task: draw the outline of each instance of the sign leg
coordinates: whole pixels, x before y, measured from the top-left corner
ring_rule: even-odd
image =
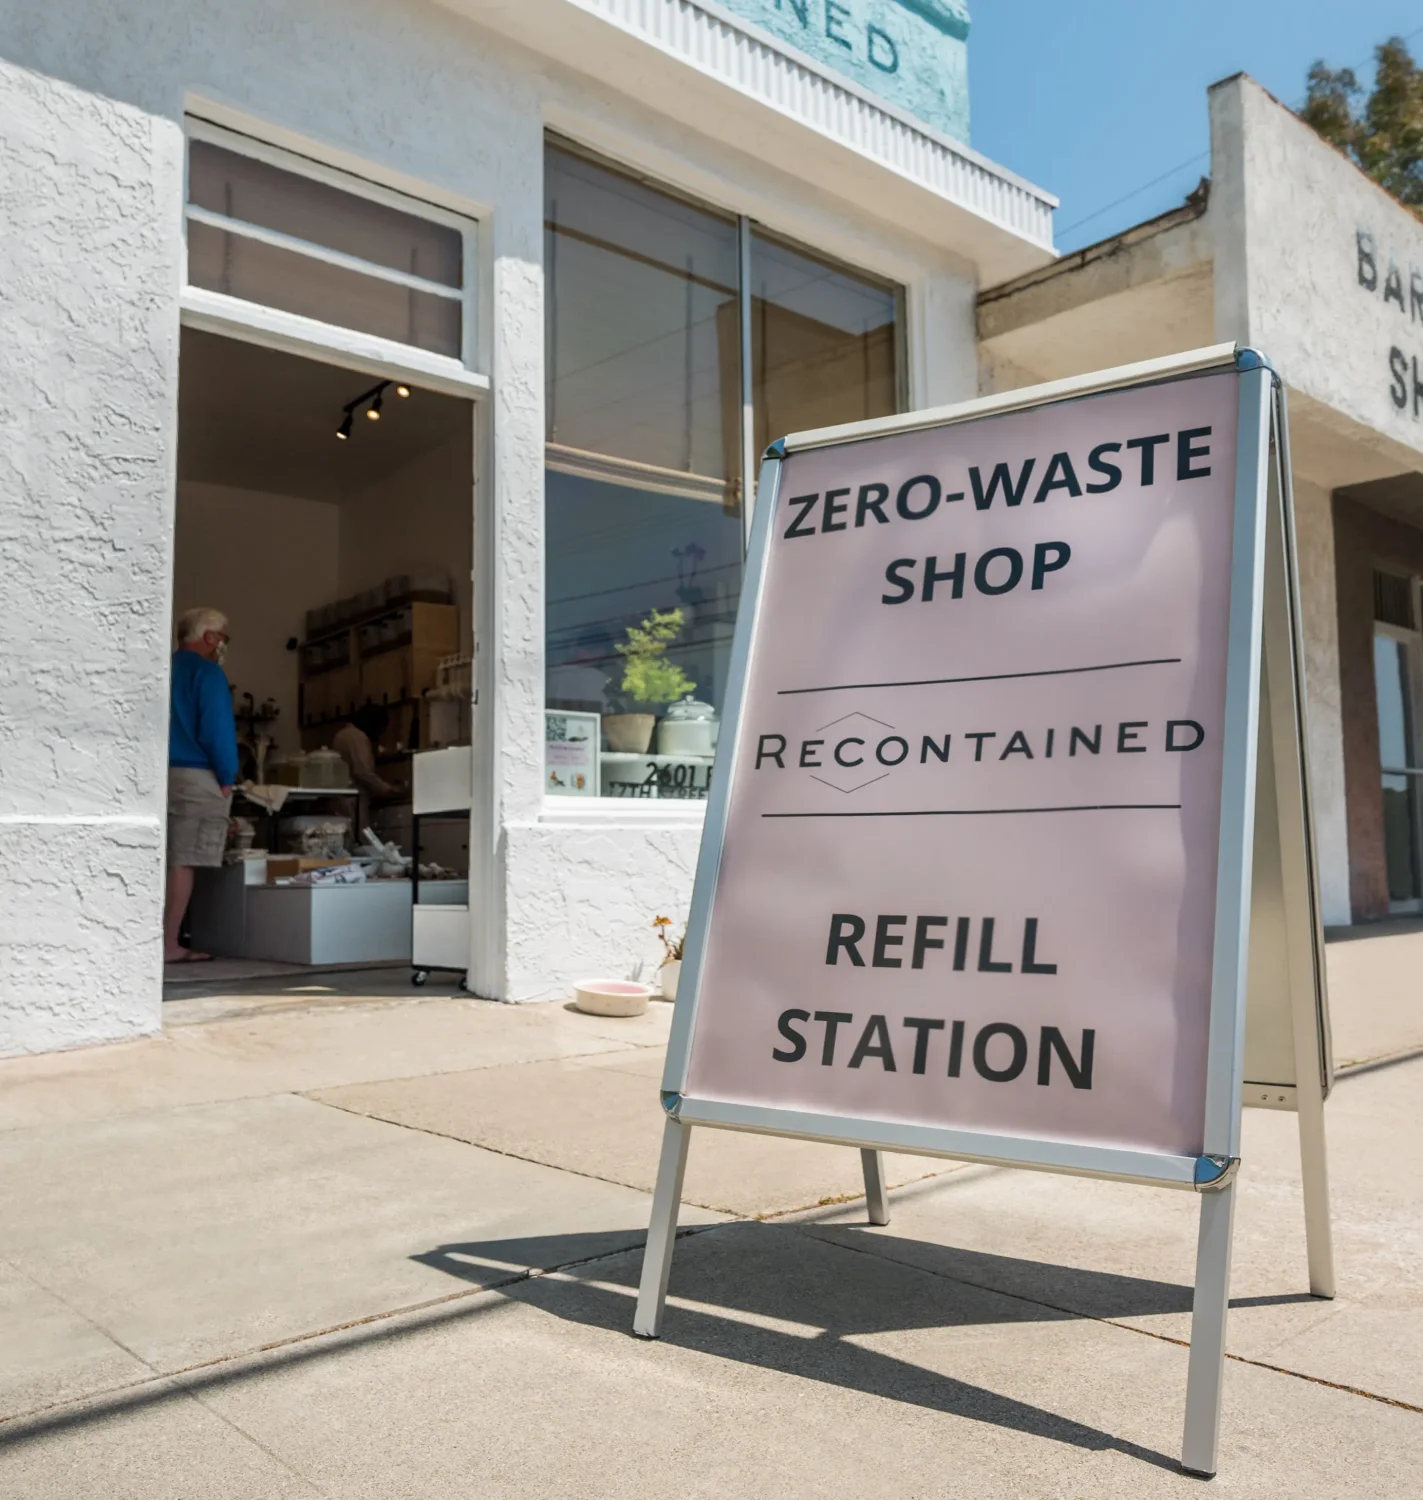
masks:
[[[1228,1303],[1235,1187],[1233,1183],[1202,1194],[1181,1466],[1188,1472],[1207,1477],[1216,1473]]]
[[[659,1337],[667,1292],[691,1127],[669,1116],[666,1120],[633,1328],[635,1335],[649,1339]]]
[[[1322,1099],[1318,1090],[1299,1088],[1297,1094],[1310,1293],[1316,1297],[1331,1299],[1335,1296],[1335,1289],[1327,1162]]]
[[[861,1148],[861,1155],[869,1224],[880,1226],[887,1225],[890,1220],[887,1190],[882,1153],[878,1150]]]

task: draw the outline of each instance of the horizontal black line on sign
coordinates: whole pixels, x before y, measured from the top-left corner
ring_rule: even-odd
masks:
[[[761,818],[920,817],[1038,814],[1117,810],[1179,810],[1182,804],[1089,804],[1043,807],[939,809],[877,811],[873,810],[818,812],[763,812]]]
[[[927,685],[945,685],[1101,672],[1126,668],[1180,663],[1181,658],[1161,658],[1129,661],[1068,668],[955,677],[898,681],[850,683],[807,688],[778,690],[778,696],[787,696],[860,689],[893,688]]]

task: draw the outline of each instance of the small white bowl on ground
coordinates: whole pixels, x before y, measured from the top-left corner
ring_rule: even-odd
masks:
[[[645,1013],[653,991],[651,986],[637,982],[607,979],[587,979],[573,984],[575,1004],[579,1010],[592,1014],[607,1016],[628,1017]]]

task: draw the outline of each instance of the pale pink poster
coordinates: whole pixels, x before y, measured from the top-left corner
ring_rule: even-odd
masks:
[[[1219,816],[1238,382],[1225,372],[924,431],[793,453],[784,464],[737,746],[724,845],[702,971],[686,1089],[693,1098],[1189,1155],[1201,1150]]]

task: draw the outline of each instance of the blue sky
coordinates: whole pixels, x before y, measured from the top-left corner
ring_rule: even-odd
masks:
[[[969,76],[974,148],[1060,197],[1056,223],[1059,249],[1074,250],[1176,205],[1209,168],[1206,88],[1217,79],[1245,70],[1291,106],[1302,102],[1309,65],[1321,56],[1334,67],[1354,66],[1364,80],[1372,79],[1372,48],[1389,35],[1419,32],[1410,43],[1414,56],[1423,62],[1423,6],[1416,0],[1118,0],[970,0]]]

